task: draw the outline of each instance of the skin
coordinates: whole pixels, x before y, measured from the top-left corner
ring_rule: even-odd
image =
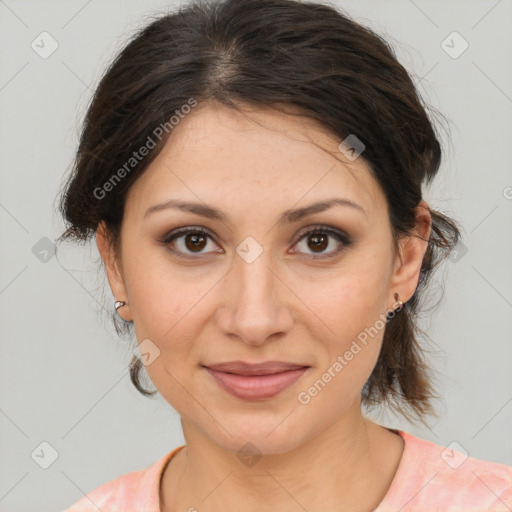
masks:
[[[362,156],[351,162],[337,150],[340,141],[314,120],[267,109],[245,106],[244,114],[212,103],[197,107],[178,124],[163,150],[127,193],[119,253],[112,249],[103,223],[97,229],[97,243],[115,299],[129,302],[118,311],[125,320],[133,321],[138,342],[148,339],[160,349],[160,355],[145,368],[158,391],[181,416],[186,446],[167,464],[160,484],[161,511],[259,511],[370,511],[380,503],[389,488],[403,452],[403,439],[362,415],[360,393],[376,363],[384,332],[384,328],[306,405],[298,402],[298,395],[319,379],[364,329],[375,325],[380,316],[397,308],[395,292],[404,303],[414,294],[432,223],[426,201],[418,206],[416,236],[401,238],[399,254],[394,255],[386,198]],[[201,365],[230,361],[282,360],[312,367],[279,396],[259,401],[242,400],[223,391]],[[290,224],[277,223],[283,211],[334,197],[346,197],[362,206],[365,212],[339,205]],[[174,209],[163,209],[143,217],[149,207],[172,198],[203,203],[222,209],[228,219],[221,221]],[[310,236],[300,239],[303,232],[319,223],[346,232],[354,242],[348,247],[331,236],[316,252]],[[166,246],[157,240],[180,226],[204,227],[212,233],[197,250],[183,235]],[[249,264],[235,250],[247,236],[256,240],[264,252]],[[236,454],[249,441],[263,456],[250,468]],[[188,259],[171,253],[171,247],[196,259]]]

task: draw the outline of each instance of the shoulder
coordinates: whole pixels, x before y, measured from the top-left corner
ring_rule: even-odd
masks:
[[[115,512],[113,511],[122,510],[123,505],[137,500],[136,494],[140,491],[140,483],[146,470],[138,470],[121,476],[100,486],[84,495],[81,499],[69,507],[63,512],[89,512],[101,510]]]
[[[437,510],[450,511],[512,511],[512,466],[475,458],[468,455],[462,446],[454,442],[446,446],[442,446],[430,441],[416,437],[404,431],[394,431],[403,437],[405,443],[403,456],[389,490],[376,512],[387,512],[387,510],[416,511],[433,511]]]
[[[101,510],[105,512],[119,512],[127,510],[127,506],[134,507],[141,512],[159,512],[159,488],[161,475],[165,466],[175,453],[184,447],[180,446],[168,453],[145,469],[130,472],[106,483],[87,493],[63,512],[97,512]]]

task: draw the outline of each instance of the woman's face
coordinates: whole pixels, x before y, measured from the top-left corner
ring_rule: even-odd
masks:
[[[132,320],[148,374],[159,392],[180,413],[184,426],[228,449],[238,450],[249,441],[263,453],[281,453],[307,442],[341,420],[350,422],[360,417],[360,394],[377,361],[384,331],[386,312],[396,308],[395,291],[405,303],[415,291],[426,243],[411,237],[403,247],[402,260],[394,258],[386,198],[361,157],[351,161],[337,149],[340,142],[309,118],[285,115],[271,110],[251,110],[248,118],[229,108],[210,105],[194,110],[176,126],[163,151],[129,190],[125,207],[118,267],[112,264],[103,235],[98,229],[98,246],[107,265],[108,278],[116,299],[129,302],[118,312],[127,320]],[[212,374],[206,367],[233,361],[252,363],[279,361],[307,368],[271,377]],[[328,208],[310,206],[335,200],[345,200]],[[178,227],[192,230],[169,240]],[[194,204],[185,208],[171,207],[170,201]]]

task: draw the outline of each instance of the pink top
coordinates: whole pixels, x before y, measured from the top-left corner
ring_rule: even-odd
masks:
[[[403,438],[405,443],[403,455],[389,490],[380,504],[373,512],[424,512],[428,511],[459,512],[512,512],[512,466],[505,465],[466,456],[463,452],[452,449],[452,445],[444,447],[429,441],[418,438],[404,431],[389,429]],[[174,449],[147,468],[129,473],[102,485],[86,495],[64,512],[146,512],[160,512],[159,503],[159,493],[160,477],[166,464],[184,445]]]

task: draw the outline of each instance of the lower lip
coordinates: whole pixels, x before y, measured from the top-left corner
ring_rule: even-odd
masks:
[[[307,367],[283,372],[271,375],[252,376],[240,375],[217,371],[211,369],[206,367],[206,369],[219,385],[226,391],[236,397],[247,400],[256,400],[274,397],[289,387],[303,375],[309,368]]]

